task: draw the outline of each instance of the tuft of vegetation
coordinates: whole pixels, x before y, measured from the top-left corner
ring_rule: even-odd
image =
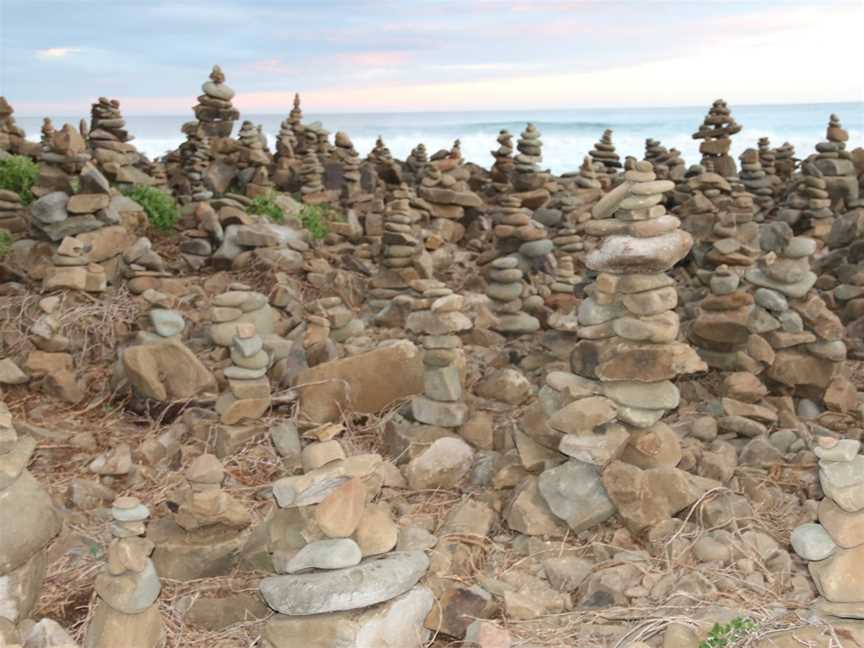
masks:
[[[306,205],[300,213],[299,218],[302,224],[310,233],[315,240],[321,240],[325,238],[329,232],[329,228],[328,224],[331,219],[330,209],[329,205]]]
[[[270,220],[277,223],[283,223],[285,216],[283,210],[275,201],[275,194],[271,193],[267,193],[254,198],[246,211],[251,214],[266,216]]]
[[[737,617],[725,625],[715,624],[709,633],[708,637],[700,643],[699,648],[734,648],[738,643],[754,633],[758,626],[757,622],[750,618]]]
[[[180,217],[178,208],[172,196],[153,187],[137,185],[125,190],[123,194],[140,204],[146,213],[150,226],[162,232],[170,232],[174,229]]]
[[[12,191],[18,194],[24,205],[28,205],[35,199],[31,190],[37,179],[39,174],[38,165],[29,158],[24,156],[16,155],[0,160],[0,189]]]
[[[3,259],[7,255],[11,248],[13,240],[9,232],[5,230],[0,230],[0,259]]]

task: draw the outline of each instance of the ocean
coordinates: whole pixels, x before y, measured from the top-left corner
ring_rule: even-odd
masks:
[[[514,134],[514,143],[527,122],[532,122],[542,131],[544,167],[557,174],[578,169],[583,158],[607,128],[613,129],[613,141],[622,160],[627,154],[642,159],[646,137],[657,139],[666,147],[679,149],[688,164],[699,162],[698,142],[691,137],[701,123],[708,109],[708,105],[667,108],[624,108],[567,110],[327,114],[304,113],[304,123],[318,121],[333,134],[341,130],[348,133],[362,157],[372,149],[377,136],[381,135],[394,156],[403,160],[420,141],[425,144],[430,155],[441,148],[449,148],[457,137],[461,140],[463,154],[466,159],[488,168],[494,160],[489,152],[497,148],[496,137],[502,128]],[[864,145],[864,103],[841,103],[773,105],[730,105],[734,119],[744,127],[733,139],[733,152],[736,157],[747,147],[756,147],[759,137],[768,136],[775,147],[787,141],[794,145],[799,158],[814,152],[815,143],[823,141],[829,114],[837,113],[850,134],[849,149]],[[150,157],[158,157],[182,143],[181,124],[193,118],[189,115],[125,115],[128,128],[138,149]],[[283,114],[241,115],[243,119],[262,125],[271,145],[287,112]],[[34,141],[39,137],[41,117],[16,116],[18,123]],[[81,117],[51,116],[55,126],[68,122],[77,125]]]

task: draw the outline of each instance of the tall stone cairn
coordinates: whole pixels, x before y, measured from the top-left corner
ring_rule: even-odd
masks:
[[[734,160],[729,154],[731,146],[731,136],[741,131],[741,126],[734,119],[729,108],[724,100],[718,99],[713,104],[700,127],[693,135],[693,139],[702,140],[699,149],[703,156],[702,164],[707,166],[707,162],[713,163],[714,171],[725,177],[735,176],[737,172]]]
[[[501,185],[506,185],[510,183],[514,167],[513,152],[513,135],[505,129],[499,132],[496,140],[498,144],[497,150],[490,152],[495,161],[490,170],[491,179],[493,183]]]
[[[760,221],[773,211],[775,207],[774,192],[771,179],[761,165],[760,152],[756,149],[748,148],[740,155],[741,167],[739,178],[746,190],[753,195],[754,201],[759,210]]]
[[[121,497],[113,502],[111,532],[113,539],[108,548],[106,569],[96,578],[95,588],[98,599],[84,642],[84,648],[114,648],[122,644],[126,648],[155,648],[162,640],[164,632],[157,602],[161,589],[161,582],[151,557],[154,547],[153,542],[143,537],[150,511],[136,497]]]
[[[135,138],[125,129],[125,121],[121,112],[119,101],[100,97],[91,107],[91,120],[87,138],[94,160],[99,168],[109,179],[122,183],[145,185],[153,185],[155,180],[134,166],[139,161],[141,156],[130,142]]]
[[[25,140],[25,134],[24,130],[18,127],[13,116],[14,110],[4,97],[0,96],[0,151],[5,151],[14,154],[20,153]]]
[[[622,168],[620,157],[617,153],[612,140],[613,131],[607,128],[603,133],[599,141],[594,145],[594,149],[588,153],[594,161],[602,165],[606,175],[613,176]]]
[[[677,295],[674,280],[666,272],[689,253],[693,237],[679,229],[679,220],[667,214],[662,202],[664,193],[674,188],[672,181],[658,181],[649,162],[639,161],[633,170],[624,173],[624,183],[594,206],[595,212],[614,211],[614,217],[621,225],[620,232],[606,237],[601,246],[586,256],[586,266],[598,273],[596,281],[585,290],[588,296],[579,307],[580,334],[582,338],[571,359],[574,371],[586,377],[600,379],[602,393],[616,405],[618,421],[634,428],[649,428],[657,423],[667,411],[679,406],[679,392],[673,381],[678,375],[702,371],[707,368],[690,345],[676,341],[680,321],[675,311]]]
[[[795,150],[793,145],[788,142],[784,142],[780,147],[774,149],[775,159],[775,166],[778,176],[782,182],[787,182],[793,175],[797,167],[798,161],[795,155]]]
[[[6,404],[0,401],[0,519],[3,530],[0,534],[0,618],[5,618],[15,624],[28,617],[35,606],[46,570],[46,560],[42,550],[60,531],[61,521],[55,512],[48,494],[26,468],[36,447],[36,440],[29,436],[18,436]]]
[[[534,124],[529,123],[521,134],[517,146],[519,153],[515,157],[515,175],[512,177],[516,191],[528,191],[542,187],[545,181],[545,177],[540,171],[539,164],[542,160],[542,147],[541,134]]]
[[[287,119],[289,125],[294,134],[298,148],[297,152],[302,153],[305,149],[305,135],[303,123],[302,124],[303,115],[301,107],[301,99],[299,93],[295,93],[293,101],[293,106]]]
[[[200,123],[203,134],[209,137],[230,137],[235,121],[239,119],[239,113],[233,106],[230,100],[234,97],[235,91],[225,84],[225,76],[219,65],[214,65],[208,80],[202,84],[202,94],[198,98],[198,103],[193,109],[196,117]]]
[[[814,608],[820,613],[843,618],[860,619],[864,614],[864,581],[860,577],[858,566],[864,555],[864,455],[860,454],[861,442],[853,439],[838,439],[821,435],[814,450],[819,460],[818,476],[825,497],[818,504],[818,522],[806,523],[794,529],[791,535],[791,544],[796,553],[807,562],[810,573],[821,597],[814,604]]]
[[[825,179],[830,197],[832,209],[836,212],[841,212],[859,205],[859,188],[856,170],[850,152],[845,149],[849,136],[848,132],[843,128],[839,118],[836,114],[831,114],[826,132],[826,141],[816,144],[817,153],[808,159],[815,166]]]

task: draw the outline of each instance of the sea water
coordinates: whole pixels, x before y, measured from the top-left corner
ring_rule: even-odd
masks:
[[[461,140],[463,157],[487,168],[494,162],[489,151],[497,149],[496,137],[502,128],[514,134],[514,146],[527,121],[533,122],[543,134],[543,166],[556,174],[576,170],[605,129],[613,129],[613,142],[622,160],[628,155],[643,158],[646,138],[654,138],[667,148],[678,148],[688,164],[697,163],[701,157],[698,152],[699,141],[691,139],[707,112],[708,106],[661,108],[626,108],[518,111],[505,111],[324,114],[304,113],[304,123],[320,122],[331,134],[341,130],[348,133],[360,155],[366,157],[380,134],[394,156],[403,160],[419,142],[424,143],[429,154],[451,147],[456,137]],[[744,127],[733,139],[733,156],[750,147],[756,147],[759,137],[769,136],[773,148],[789,141],[795,148],[797,157],[802,158],[814,152],[814,144],[824,140],[829,114],[837,113],[850,134],[849,149],[864,145],[864,103],[827,103],[821,104],[763,105],[730,105],[735,120]],[[151,158],[162,156],[182,143],[181,125],[194,117],[190,115],[126,115],[127,129],[135,136],[134,145]],[[262,125],[272,148],[280,123],[288,113],[287,106],[284,114],[245,114],[241,117]],[[30,139],[38,140],[41,118],[17,117],[18,124],[26,130]],[[55,127],[67,122],[77,125],[81,117],[51,116]]]

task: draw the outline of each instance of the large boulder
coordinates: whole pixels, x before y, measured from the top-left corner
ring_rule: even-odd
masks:
[[[179,342],[165,342],[167,343],[138,345],[127,349],[121,354],[121,360],[127,379],[137,394],[142,397],[161,401],[190,399],[206,391],[217,392],[215,379],[213,375],[186,346]]]

